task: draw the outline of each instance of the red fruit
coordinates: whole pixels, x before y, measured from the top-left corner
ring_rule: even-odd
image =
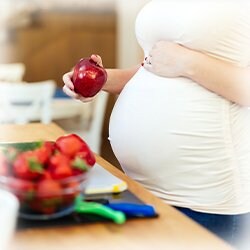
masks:
[[[90,151],[84,150],[86,151],[81,151],[76,154],[74,159],[72,161],[72,165],[75,170],[80,170],[82,172],[88,171],[89,167],[92,167],[95,163],[95,159],[94,154]],[[74,171],[75,176],[76,175],[78,171]]]
[[[80,194],[80,183],[76,181],[74,183],[72,180],[72,182],[65,184],[65,191],[67,188],[67,193],[66,191],[63,197],[63,205],[67,206],[73,203],[75,199],[76,196]]]
[[[92,152],[88,152],[90,153],[85,157],[87,158],[85,158],[87,163],[89,166],[93,166],[96,162],[96,160],[94,154]]]
[[[37,197],[47,199],[45,198],[50,198],[61,197],[62,193],[62,189],[59,183],[56,181],[52,179],[46,179],[39,181],[37,184]]]
[[[96,95],[101,89],[107,80],[107,74],[106,70],[95,62],[90,58],[83,58],[75,65],[72,79],[74,86],[74,91],[84,97],[92,97]]]
[[[8,180],[8,184],[7,185],[11,192],[12,192],[18,197],[21,202],[26,201],[32,200],[35,194],[35,184],[32,182],[27,180],[23,180],[12,177],[11,176]]]
[[[71,167],[69,166],[63,165],[65,166],[60,166],[53,170],[55,171],[51,172],[51,175],[53,179],[57,179],[58,180],[66,178],[72,176],[73,174]]]
[[[86,163],[85,159],[80,158],[82,157],[77,156],[72,160],[73,174],[74,175],[78,175],[89,170],[89,166]]]
[[[47,163],[49,159],[52,155],[54,151],[54,144],[53,142],[45,141],[40,148],[38,148],[34,150],[34,154],[37,156],[38,160],[41,164],[45,164]]]
[[[63,191],[59,183],[56,181],[52,179],[45,179],[38,182],[37,186],[36,199],[32,202],[29,204],[31,208],[39,212],[41,212],[45,214],[51,214],[55,212],[59,208],[62,203],[62,195]]]
[[[91,151],[87,144],[86,144],[84,145],[83,145],[81,149],[76,155],[85,160],[86,162],[89,166],[93,166],[94,165],[96,161],[94,153]]]
[[[70,134],[68,135],[62,136],[57,139],[55,143],[56,148],[63,154],[71,158],[75,156],[76,153],[80,151],[83,147],[86,147],[86,144],[78,135],[74,134]]]
[[[13,164],[13,168],[15,176],[21,178],[21,179],[32,180],[36,179],[42,175],[43,171],[44,171],[43,166],[39,161],[37,156],[34,151],[27,151],[18,155]]]
[[[48,171],[47,169],[45,170],[44,171],[40,178],[39,179],[40,181],[46,179],[52,179],[52,177],[50,171]]]
[[[59,180],[62,179],[69,177],[73,175],[72,170],[70,165],[71,163],[69,157],[60,153],[57,153],[50,158],[49,165],[48,169],[50,173],[52,178],[55,179]]]

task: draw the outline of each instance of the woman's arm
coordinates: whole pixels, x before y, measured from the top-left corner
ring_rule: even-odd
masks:
[[[120,93],[126,84],[133,76],[138,70],[139,69],[141,65],[137,65],[133,67],[128,69],[106,69],[108,77],[107,76],[107,81],[103,87],[102,90],[106,91],[113,94],[120,94]],[[91,55],[92,60],[93,60],[98,64],[103,67],[102,58],[98,55],[93,55],[95,54]]]
[[[137,65],[129,69],[106,69],[108,77],[106,82],[102,89],[103,90],[113,94],[119,94],[122,90],[125,85],[137,71],[141,65]],[[73,71],[72,71],[65,73],[63,76],[63,83],[64,81],[63,91],[69,96],[75,99],[81,100],[83,102],[87,102],[92,101],[94,97],[87,98],[82,96],[78,94],[74,91],[74,85],[72,81]],[[91,59],[95,61],[98,64],[103,67],[102,60],[100,56],[98,55],[93,55],[95,54],[91,55]]]
[[[227,62],[202,54],[203,53],[194,52],[193,56],[187,65],[184,76],[189,78],[193,80],[208,89],[218,94],[231,101],[243,106],[250,106],[250,68],[245,68],[239,67]]]
[[[188,49],[180,45],[173,43],[162,41],[155,45],[150,53],[151,57],[151,65],[145,63],[145,68],[159,75],[167,77],[186,77],[191,79],[206,88],[218,94],[231,101],[243,106],[250,106],[250,68],[244,68],[236,66],[228,62],[223,61],[196,51]]]
[[[134,67],[129,69],[107,69],[108,79],[104,86],[103,85],[103,90],[113,94],[119,94],[122,90],[123,88],[126,84],[132,77],[137,71],[139,69],[140,65],[138,65]]]

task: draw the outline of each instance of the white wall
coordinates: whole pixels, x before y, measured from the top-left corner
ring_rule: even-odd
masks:
[[[30,20],[30,14],[35,8],[32,1],[30,4],[29,0],[0,0],[0,44],[1,46],[1,42],[5,42],[8,38],[8,29],[11,28],[17,28],[29,24]]]
[[[117,22],[118,27],[118,31],[117,52],[117,57],[118,67],[125,68],[140,63],[142,59],[142,51],[138,44],[136,40],[135,33],[135,22],[136,16],[139,11],[143,5],[150,0],[134,0],[130,1],[126,0],[116,0],[116,7],[118,23]]]

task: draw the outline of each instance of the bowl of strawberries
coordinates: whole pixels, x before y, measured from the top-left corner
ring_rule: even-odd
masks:
[[[13,193],[19,199],[20,205],[19,217],[27,219],[32,219],[45,220],[64,216],[73,212],[75,199],[84,193],[90,171],[95,163],[95,156],[87,144],[82,138],[75,134],[69,134],[60,137],[53,141],[45,141],[21,143],[4,143],[0,144],[0,188],[5,189]]]

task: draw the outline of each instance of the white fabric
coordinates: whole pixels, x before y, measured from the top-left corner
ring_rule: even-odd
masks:
[[[166,78],[157,76],[141,68],[125,87],[118,99],[113,110],[110,121],[110,139],[112,147],[125,172],[168,203],[173,205],[191,208],[195,210],[209,213],[230,214],[250,212],[250,113],[248,109],[238,106],[211,92],[196,83],[184,78]],[[244,67],[249,66],[250,62],[250,4],[246,1],[196,1],[153,0],[144,7],[137,17],[136,26],[136,35],[146,55],[154,43],[159,40],[170,40]]]

